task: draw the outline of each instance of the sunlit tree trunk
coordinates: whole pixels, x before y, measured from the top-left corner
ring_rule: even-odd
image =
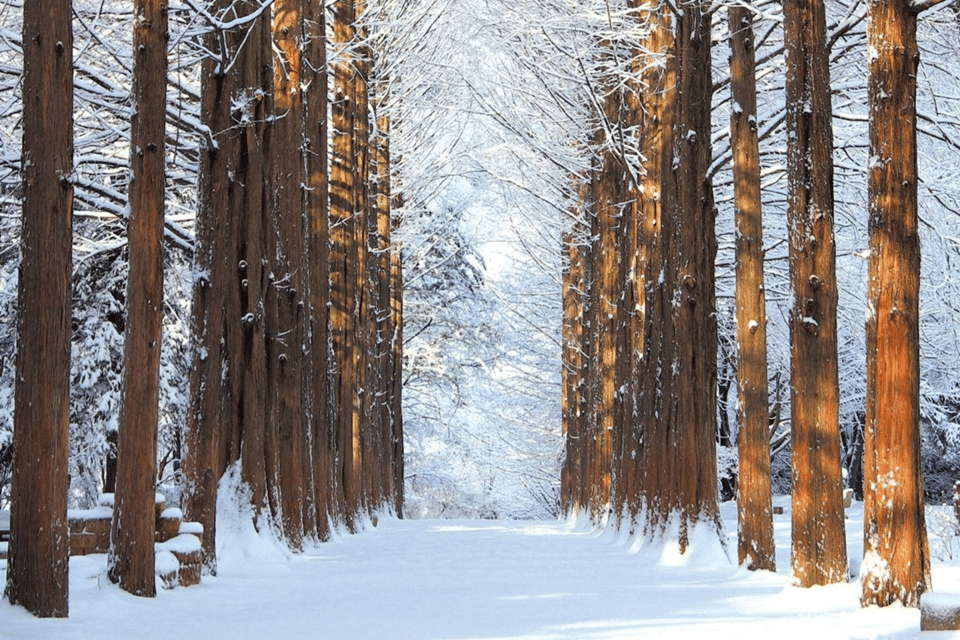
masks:
[[[277,431],[278,486],[271,488],[279,495],[280,519],[284,535],[291,548],[302,548],[304,534],[306,483],[310,454],[303,399],[303,370],[306,363],[307,344],[306,287],[306,228],[304,219],[302,142],[303,132],[301,89],[301,0],[275,0],[273,4],[273,83],[272,100],[273,116],[268,149],[271,155],[271,226],[267,231],[268,258],[271,271],[267,300],[268,308],[275,308],[276,325],[267,337],[267,392],[275,396],[267,426]]]
[[[716,249],[714,204],[711,183],[706,174],[711,160],[710,111],[712,94],[709,3],[695,0],[683,3],[672,44],[669,17],[661,14],[656,25],[661,51],[668,52],[664,65],[667,79],[674,64],[676,82],[663,84],[668,94],[672,86],[676,95],[662,106],[673,109],[672,141],[673,157],[669,165],[662,165],[666,196],[676,197],[662,202],[658,249],[650,257],[659,261],[663,277],[649,288],[656,300],[648,303],[647,328],[652,340],[659,340],[658,369],[660,377],[653,418],[643,435],[643,500],[648,508],[647,532],[663,531],[679,517],[679,550],[685,552],[691,529],[699,523],[720,528],[716,478],[716,372],[717,340],[714,271]]]
[[[45,0],[23,4],[23,190],[21,252],[18,287],[17,344],[11,504],[11,534],[5,592],[10,603],[21,605],[38,617],[66,617],[68,613],[68,576],[69,546],[67,522],[72,239],[73,106],[72,27],[70,0]]]
[[[328,195],[327,169],[328,161],[326,26],[325,2],[321,0],[306,0],[303,6],[304,18],[302,25],[304,44],[302,75],[304,106],[304,128],[305,206],[309,276],[309,325],[310,337],[308,382],[310,391],[308,395],[313,466],[312,470],[316,536],[322,540],[329,536],[329,518],[335,511],[333,470],[335,446],[331,412],[329,332],[330,313],[326,305],[330,297]]]
[[[931,587],[930,554],[925,527],[920,432],[919,300],[920,259],[917,206],[916,82],[919,57],[916,39],[917,9],[909,0],[871,0],[868,19],[870,135],[869,192],[870,251],[868,288],[866,417],[864,455],[864,559],[862,565],[862,604],[886,606],[898,601],[907,606],[919,606],[920,596]]]
[[[585,436],[588,440],[588,447],[586,479],[590,488],[587,505],[593,517],[602,520],[606,519],[612,496],[614,442],[618,397],[618,357],[622,356],[620,298],[622,284],[620,219],[623,214],[623,206],[619,198],[619,180],[625,170],[623,163],[611,149],[605,149],[601,156],[601,166],[592,183],[592,220],[594,243],[591,252],[593,263],[593,277],[590,303],[590,355],[591,385],[588,426]],[[617,97],[608,97],[605,108],[609,121],[616,122],[620,109]]]
[[[563,308],[562,402],[565,455],[562,470],[561,498],[563,511],[569,514],[577,514],[588,505],[582,502],[583,471],[585,447],[587,397],[585,391],[589,371],[587,367],[589,360],[586,336],[590,329],[585,325],[589,285],[587,281],[588,265],[590,255],[588,230],[579,216],[572,230],[564,235]]]
[[[730,60],[731,90],[734,106],[731,118],[731,145],[733,153],[736,241],[736,309],[739,362],[737,372],[739,403],[738,561],[752,569],[775,571],[775,552],[771,498],[771,474],[768,424],[769,416],[767,378],[765,290],[764,283],[764,258],[761,207],[759,142],[757,125],[756,74],[752,12],[746,6],[732,5],[728,8],[729,16],[731,56]]]
[[[792,379],[792,575],[798,586],[826,585],[847,580],[847,571],[840,457],[836,308],[837,292],[833,222],[834,214],[831,103],[824,6],[823,0],[784,0],[784,18],[786,66],[788,209],[789,260],[794,306],[790,312]]]
[[[361,432],[361,384],[364,377],[362,351],[364,345],[359,337],[362,314],[361,289],[365,274],[365,224],[366,220],[365,177],[365,142],[361,145],[356,138],[366,127],[364,122],[367,117],[363,95],[365,80],[357,71],[356,53],[349,48],[355,42],[357,9],[353,0],[335,0],[334,5],[333,45],[340,50],[333,66],[333,84],[330,187],[331,285],[331,325],[334,363],[332,368],[337,439],[337,475],[342,514],[350,527],[363,502]]]
[[[128,229],[129,271],[127,287],[123,374],[117,459],[117,482],[109,559],[109,576],[125,590],[136,595],[154,597],[156,591],[154,534],[155,530],[156,446],[159,409],[160,359],[163,312],[163,254],[165,178],[165,138],[167,55],[167,9],[164,0],[138,0],[135,4],[134,39],[134,77],[130,159],[132,174],[129,193],[130,215]]]

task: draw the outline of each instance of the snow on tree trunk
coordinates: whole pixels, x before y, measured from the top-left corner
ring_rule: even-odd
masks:
[[[739,420],[738,443],[739,462],[738,505],[739,524],[738,539],[738,560],[752,569],[775,571],[775,554],[771,496],[771,473],[768,425],[769,415],[767,379],[766,323],[760,165],[757,115],[756,72],[752,12],[739,4],[728,7],[731,55],[730,60],[731,92],[734,105],[731,117],[731,145],[733,152],[736,240],[736,303],[738,354],[737,383],[739,394]]]
[[[289,545],[296,550],[303,546],[307,470],[310,466],[310,451],[307,445],[302,380],[307,345],[305,233],[303,210],[301,143],[302,138],[301,61],[301,0],[275,0],[273,5],[272,42],[274,54],[271,101],[272,115],[269,143],[271,182],[270,225],[266,240],[271,274],[266,300],[269,311],[266,356],[268,393],[276,395],[268,422],[276,428],[280,517],[284,534]]]
[[[822,0],[785,0],[784,11],[787,119],[788,228],[793,307],[790,314],[792,358],[792,532],[792,577],[800,587],[845,582],[847,574],[840,454],[836,310],[837,306],[836,262],[833,229],[834,211],[831,106],[824,5]]]
[[[264,268],[267,189],[269,176],[263,143],[267,120],[266,95],[272,80],[269,12],[254,19],[244,30],[210,31],[205,44],[212,55],[204,61],[202,72],[201,118],[214,136],[200,156],[191,355],[192,365],[184,467],[186,516],[204,525],[204,563],[212,573],[216,571],[215,528],[218,481],[230,464],[242,458],[242,477],[249,486],[255,511],[268,504],[268,487],[276,487],[276,442],[264,419],[271,414],[271,400],[265,387],[267,314],[265,303],[268,271]],[[241,15],[252,15],[260,6],[249,2],[240,6]]]
[[[917,202],[916,81],[919,58],[916,39],[917,13],[910,0],[873,0],[869,5],[868,38],[870,131],[869,190],[869,220],[870,242],[867,312],[867,383],[864,461],[864,560],[861,568],[862,604],[886,606],[898,601],[905,606],[919,607],[920,596],[931,587],[929,549],[925,527],[920,432],[920,385],[919,336],[920,250]]]

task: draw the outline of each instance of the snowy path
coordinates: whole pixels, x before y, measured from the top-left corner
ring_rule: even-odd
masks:
[[[458,639],[591,640],[622,638],[802,638],[809,640],[919,637],[919,612],[900,608],[859,610],[857,583],[807,590],[786,587],[788,516],[777,516],[780,574],[758,575],[736,569],[712,553],[702,554],[686,566],[675,566],[677,558],[652,558],[631,552],[629,545],[567,523],[427,521],[381,521],[379,527],[357,536],[346,536],[291,558],[274,544],[238,528],[223,527],[220,574],[197,587],[163,592],[153,601],[131,597],[104,581],[104,555],[71,560],[71,616],[69,620],[35,620],[21,609],[0,602],[0,639],[45,639],[275,639],[314,638],[328,640],[368,638],[434,640]],[[959,569],[937,565],[933,579],[960,591]],[[857,513],[848,522],[851,558],[860,552]],[[724,505],[724,516],[732,516],[733,505]]]

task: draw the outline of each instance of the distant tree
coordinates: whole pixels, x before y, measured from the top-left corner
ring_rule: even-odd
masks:
[[[137,0],[134,9],[134,79],[130,153],[131,175],[129,193],[127,312],[125,327],[123,375],[117,454],[117,483],[108,568],[110,578],[128,592],[145,597],[155,597],[154,498],[156,491],[157,433],[160,393],[160,360],[163,312],[163,253],[166,169],[165,136],[168,18],[164,0]]]
[[[731,4],[728,8],[731,53],[730,60],[731,95],[735,104],[731,116],[730,131],[733,165],[736,248],[736,308],[738,355],[737,377],[739,430],[738,435],[739,470],[738,487],[738,560],[752,569],[775,571],[775,554],[772,516],[767,368],[763,233],[761,211],[761,181],[756,88],[756,69],[752,9],[739,4]]]
[[[916,100],[919,53],[916,37],[917,17],[923,6],[904,0],[872,0],[868,19],[870,135],[869,193],[869,224],[870,236],[867,331],[867,379],[864,457],[864,560],[862,566],[862,604],[885,606],[897,602],[918,608],[921,595],[931,588],[930,553],[925,526],[920,427],[920,242],[918,224],[917,111]]]
[[[23,188],[21,252],[18,292],[17,346],[11,502],[11,535],[5,593],[11,604],[18,604],[40,617],[66,617],[68,613],[68,578],[69,544],[67,520],[72,241],[73,109],[72,18],[70,0],[51,0],[23,4],[23,141],[22,154]]]
[[[833,160],[829,59],[823,0],[785,0],[784,5],[784,29],[786,64],[786,100],[789,262],[793,304],[790,315],[792,378],[791,394],[792,428],[792,574],[799,587],[847,581],[847,571],[840,452],[836,307],[837,303],[836,256],[834,235]]]

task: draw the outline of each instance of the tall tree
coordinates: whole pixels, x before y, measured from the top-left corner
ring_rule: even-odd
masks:
[[[12,479],[11,484],[11,538],[5,593],[11,604],[20,604],[39,617],[67,617],[69,544],[67,522],[72,240],[73,104],[72,17],[70,0],[47,0],[23,4],[23,141],[22,154],[23,188],[21,258],[18,286],[17,345]]]
[[[302,5],[301,0],[275,0],[272,7],[273,65],[273,86],[271,94],[272,122],[269,141],[271,184],[268,220],[270,224],[265,230],[270,273],[265,303],[267,311],[266,383],[269,394],[276,394],[267,425],[276,425],[279,492],[279,514],[287,541],[294,548],[302,548],[306,515],[311,512],[305,509],[306,483],[310,462],[307,417],[304,413],[303,376],[309,354],[306,307],[309,266],[306,260],[306,229],[304,215],[302,142],[304,135],[301,73]]]
[[[365,275],[367,200],[366,196],[367,170],[366,107],[365,94],[367,78],[361,75],[357,58],[362,54],[356,49],[358,8],[353,0],[334,0],[333,45],[341,49],[333,67],[333,82],[330,191],[331,283],[331,325],[334,362],[332,367],[338,460],[338,495],[343,505],[342,511],[351,526],[363,503],[361,421],[361,397],[364,374],[363,343],[359,336],[362,315],[361,292]]]
[[[823,0],[784,0],[784,30],[786,66],[788,213],[789,259],[793,306],[790,316],[792,379],[791,391],[792,455],[792,575],[798,586],[824,585],[847,580],[847,572],[840,453],[836,306],[837,302],[836,255],[834,236],[833,158],[829,61]]]
[[[204,525],[204,559],[209,571],[216,572],[215,541],[217,486],[228,465],[242,458],[242,477],[251,489],[253,509],[260,510],[274,494],[268,495],[268,475],[277,473],[275,432],[266,428],[270,401],[266,387],[266,311],[264,300],[269,270],[265,268],[265,227],[270,179],[264,142],[268,118],[266,96],[273,80],[269,4],[245,2],[235,7],[239,13],[231,28],[214,21],[206,37],[206,47],[211,54],[202,65],[201,116],[209,131],[216,132],[201,151],[195,258],[197,277],[194,284],[191,376],[184,471],[186,479],[185,515]],[[215,5],[212,15],[218,15],[231,3],[225,2]]]
[[[717,337],[714,264],[716,252],[714,200],[708,170],[711,158],[710,121],[712,92],[710,3],[703,0],[683,1],[672,44],[669,40],[670,18],[664,5],[655,25],[667,50],[666,67],[675,69],[675,89],[672,118],[670,163],[661,165],[664,185],[660,197],[673,196],[675,200],[663,199],[654,242],[663,279],[651,280],[647,290],[647,330],[652,340],[659,340],[657,365],[659,385],[652,401],[655,409],[643,433],[643,501],[650,509],[648,528],[663,531],[679,518],[679,549],[685,552],[691,530],[700,523],[719,528],[719,512],[716,479],[716,371]]]
[[[870,113],[869,214],[870,246],[866,332],[867,338],[867,383],[864,455],[864,560],[862,566],[862,604],[886,606],[899,600],[904,606],[919,606],[920,596],[931,587],[930,554],[925,526],[920,431],[920,374],[919,345],[920,244],[918,229],[917,109],[916,97],[919,54],[916,38],[917,18],[921,6],[907,0],[871,0],[868,19],[869,75],[868,94]]]
[[[761,186],[756,87],[756,70],[752,10],[736,2],[728,8],[731,54],[730,61],[731,93],[735,105],[731,117],[731,145],[733,153],[736,241],[736,309],[738,350],[737,385],[739,392],[739,411],[738,452],[739,456],[738,513],[738,560],[752,569],[776,571],[771,498],[771,474],[768,423],[768,406],[763,234],[761,214]]]
[[[326,39],[326,2],[322,0],[309,0],[303,3],[302,35],[304,44],[301,77],[303,92],[304,206],[307,229],[306,250],[308,257],[304,265],[310,269],[306,282],[308,289],[309,345],[309,365],[304,371],[306,389],[304,397],[307,404],[312,456],[313,510],[317,538],[323,540],[329,536],[329,516],[334,513],[335,479],[333,473],[335,450],[335,434],[333,429],[329,373],[331,358],[329,347],[329,313],[328,309],[330,276],[329,263],[328,174],[328,109]]]
[[[136,0],[135,5],[133,107],[131,122],[129,216],[128,233],[129,265],[121,404],[120,408],[116,495],[108,564],[110,578],[125,590],[136,595],[154,597],[156,588],[154,551],[157,429],[159,409],[161,331],[163,315],[163,254],[165,179],[165,145],[168,7],[163,0]]]

